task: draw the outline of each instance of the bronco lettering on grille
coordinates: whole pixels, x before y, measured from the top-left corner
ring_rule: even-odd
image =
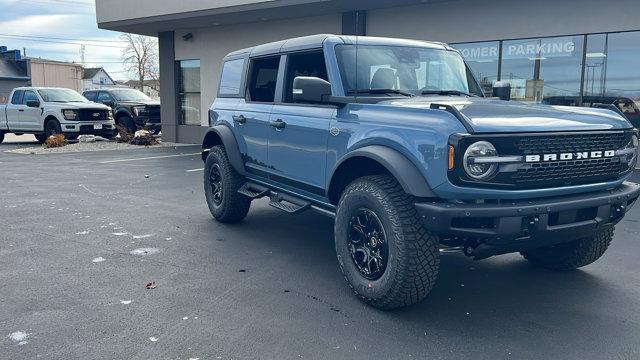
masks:
[[[595,151],[587,152],[567,153],[553,154],[531,155],[525,155],[525,162],[530,163],[540,162],[563,161],[578,160],[591,159],[606,158],[610,158],[615,156],[615,150],[608,150],[604,151]]]

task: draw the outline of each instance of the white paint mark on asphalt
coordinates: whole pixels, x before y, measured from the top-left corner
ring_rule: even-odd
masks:
[[[84,231],[74,233],[77,235],[86,235],[90,233],[92,231],[88,230],[86,230]]]
[[[88,188],[83,184],[79,184],[79,187],[81,187],[87,191],[88,192],[95,195],[99,195]]]
[[[130,252],[131,255],[135,255],[142,256],[156,254],[160,252],[161,250],[157,248],[138,248],[131,251]]]
[[[195,358],[189,358],[189,360],[199,360],[199,358],[197,357]]]
[[[168,241],[172,240],[172,237],[167,237],[166,240]]]
[[[152,342],[157,342],[158,340],[159,339],[155,337],[151,337],[148,339]]]
[[[188,154],[179,154],[160,156],[159,156],[136,158],[123,159],[111,160],[99,162],[101,164],[116,163],[121,162],[140,161],[145,160],[160,159],[165,158],[182,157],[200,155],[202,154],[198,153],[190,153]]]
[[[199,169],[194,169],[186,170],[186,172],[195,172],[204,171],[204,168],[197,168]]]
[[[127,232],[115,232],[113,233],[112,234],[112,235],[117,236],[124,236],[130,234]]]
[[[184,320],[188,320],[190,318],[186,317],[181,318]]]
[[[29,337],[30,334],[22,331],[17,331],[10,334],[9,337],[12,341],[17,342],[18,342],[18,345],[23,345],[27,343],[25,340]]]
[[[135,239],[141,239],[148,238],[153,236],[153,234],[145,234],[143,235],[136,235],[132,236],[134,240]]]
[[[121,300],[121,302],[120,300],[121,304],[127,305],[132,303],[132,300]]]
[[[94,258],[92,261],[93,263],[97,263],[105,261],[106,259],[102,257],[96,257],[98,258]]]

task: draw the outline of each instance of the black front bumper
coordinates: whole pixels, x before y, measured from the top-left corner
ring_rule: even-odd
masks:
[[[615,225],[634,204],[640,194],[640,185],[626,182],[614,190],[536,200],[502,201],[498,203],[449,203],[435,202],[417,203],[416,208],[430,231],[441,236],[474,241],[477,245],[474,251],[475,258],[482,258],[497,254],[520,251],[526,249],[556,244],[577,239],[595,231]]]

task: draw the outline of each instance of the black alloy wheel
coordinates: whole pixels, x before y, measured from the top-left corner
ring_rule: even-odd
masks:
[[[387,240],[385,232],[381,222],[377,215],[372,210],[365,208],[359,208],[353,214],[349,222],[348,244],[351,258],[361,275],[369,280],[375,280],[380,278],[385,271],[387,266],[389,254]]]

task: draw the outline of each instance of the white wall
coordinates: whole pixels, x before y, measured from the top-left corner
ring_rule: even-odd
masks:
[[[453,0],[448,2],[375,10],[369,10],[367,20],[367,34],[373,36],[384,36],[449,42],[449,43],[534,37],[632,30],[640,30],[640,0],[529,0],[525,1],[513,0],[494,0],[490,1],[468,0]]]
[[[175,46],[176,60],[182,60],[199,59],[201,67],[201,89],[202,125],[206,125],[207,111],[216,96],[222,60],[229,52],[269,42],[295,37],[323,33],[341,33],[341,14],[332,15],[277,21],[273,21],[196,29],[175,30]],[[189,32],[193,34],[193,38],[188,41],[183,41],[182,36]]]

